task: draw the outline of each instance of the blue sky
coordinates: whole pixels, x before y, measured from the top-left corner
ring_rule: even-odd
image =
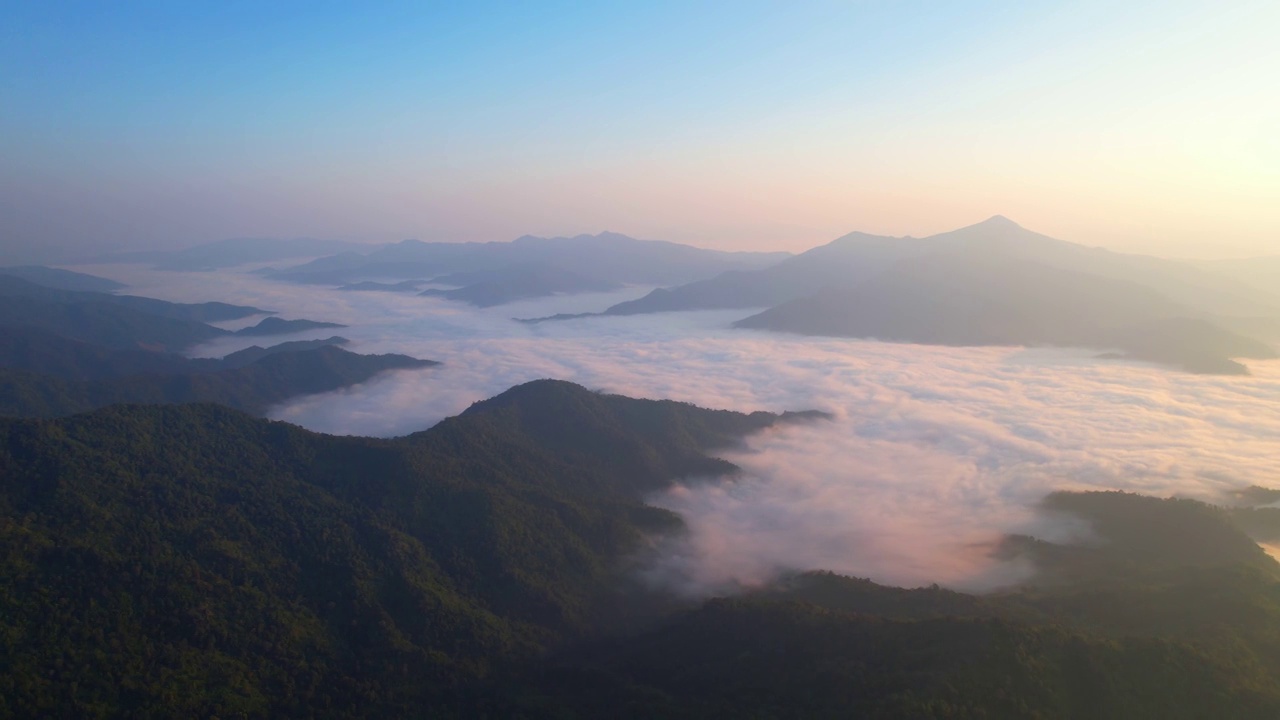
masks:
[[[851,230],[924,235],[1003,213],[1034,229],[1081,242],[1173,255],[1280,253],[1280,80],[1280,12],[1269,2],[998,3],[881,1],[834,3],[172,3],[0,3],[0,206],[9,221],[0,249],[186,245],[227,236],[320,236],[382,241],[405,238],[476,240],[609,230],[717,247],[804,249]]]

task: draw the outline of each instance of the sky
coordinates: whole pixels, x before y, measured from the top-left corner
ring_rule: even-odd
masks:
[[[926,236],[1002,214],[1035,231],[1086,244],[1174,257],[1237,257],[1280,253],[1280,3],[1270,0],[1203,0],[1039,2],[933,1],[564,3],[22,2],[0,0],[0,258],[61,257],[113,249],[176,248],[228,237],[322,237],[384,243],[404,239],[463,241],[608,231],[716,248],[801,251],[853,231]]]

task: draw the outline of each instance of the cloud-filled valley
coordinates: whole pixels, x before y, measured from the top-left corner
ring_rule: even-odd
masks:
[[[736,410],[826,410],[835,420],[768,431],[724,456],[745,470],[737,479],[690,483],[651,500],[684,516],[689,532],[676,546],[667,546],[645,572],[654,581],[694,593],[759,582],[787,570],[827,569],[897,585],[941,584],[961,588],[991,588],[1018,578],[1022,568],[992,561],[989,548],[1006,532],[1056,537],[1084,530],[1040,518],[1034,507],[1045,494],[1056,489],[1110,488],[1214,500],[1243,485],[1274,485],[1280,474],[1280,361],[1251,362],[1252,377],[1197,376],[1141,363],[1094,359],[1094,352],[1019,348],[951,348],[775,335],[728,327],[751,311],[705,311],[625,317],[600,317],[528,326],[510,318],[589,311],[644,294],[648,289],[527,301],[483,310],[436,298],[280,284],[244,272],[176,273],[110,265],[86,270],[131,284],[131,292],[176,301],[220,300],[276,310],[282,317],[338,322],[356,352],[396,352],[443,362],[441,367],[389,373],[362,385],[292,401],[271,411],[271,416],[323,432],[391,436],[417,431],[520,382],[549,376],[635,397],[663,397]],[[215,357],[255,344],[254,338],[230,336],[194,350]],[[287,339],[329,336],[319,331]],[[254,324],[249,318],[223,327]]]

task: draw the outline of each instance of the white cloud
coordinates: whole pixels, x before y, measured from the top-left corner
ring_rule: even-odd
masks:
[[[546,299],[480,310],[437,299],[275,284],[250,275],[145,273],[130,275],[140,293],[184,301],[214,299],[258,305],[295,317],[348,323],[342,332],[360,352],[397,352],[444,361],[442,368],[392,373],[360,386],[294,401],[274,410],[272,416],[326,432],[390,436],[416,431],[519,382],[550,376],[637,397],[665,397],[739,410],[824,409],[837,416],[831,423],[783,428],[753,437],[745,450],[725,455],[747,471],[742,479],[672,489],[651,501],[684,514],[691,532],[650,569],[650,576],[691,591],[762,581],[781,569],[825,568],[905,586],[936,582],[957,587],[989,587],[1010,580],[1020,568],[994,565],[985,550],[1005,532],[1070,533],[1073,528],[1044,525],[1031,509],[1047,491],[1064,488],[1107,488],[1211,498],[1240,485],[1280,485],[1280,362],[1252,363],[1253,377],[1198,376],[1141,364],[1094,360],[1089,352],[999,348],[956,349],[776,335],[726,329],[746,312],[706,312],[591,319],[527,326],[509,318],[598,309],[644,289],[603,296]],[[218,355],[265,339],[224,340],[200,351]]]

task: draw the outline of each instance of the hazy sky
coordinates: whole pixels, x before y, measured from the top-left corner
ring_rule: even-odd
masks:
[[[374,241],[405,239],[480,240],[609,230],[712,247],[802,250],[852,230],[925,236],[1003,213],[1030,228],[1064,239],[1165,255],[1280,254],[1280,4],[1273,0],[1050,2],[746,2],[538,3],[34,2],[0,2],[0,261],[44,249],[179,246],[232,236],[322,236]]]

